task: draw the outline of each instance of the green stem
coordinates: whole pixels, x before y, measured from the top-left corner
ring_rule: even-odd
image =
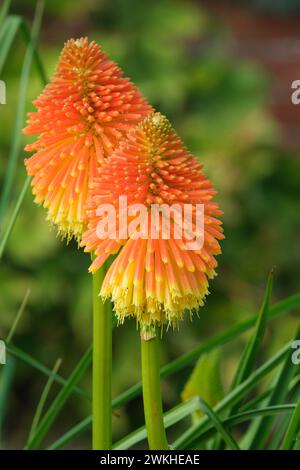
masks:
[[[159,341],[155,334],[155,329],[152,330],[148,329],[141,332],[141,343],[142,373],[143,396],[145,421],[149,446],[150,450],[168,450],[168,445],[163,420],[162,399],[161,399],[160,376],[159,351]]]
[[[105,266],[102,266],[93,276],[93,450],[107,450],[111,449],[112,443],[112,406],[111,385],[112,363],[112,316],[98,295],[105,275]]]

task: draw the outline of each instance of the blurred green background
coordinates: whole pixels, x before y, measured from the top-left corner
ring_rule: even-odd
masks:
[[[200,342],[258,311],[268,272],[276,265],[274,301],[299,291],[300,233],[299,228],[300,178],[299,153],[297,149],[283,144],[280,139],[280,124],[272,114],[268,101],[274,75],[268,72],[261,62],[231,52],[230,46],[234,33],[222,17],[197,1],[154,0],[150,1],[128,0],[75,2],[70,0],[48,0],[46,4],[38,48],[48,76],[52,74],[63,43],[70,37],[88,36],[99,43],[123,68],[156,108],[169,117],[189,148],[205,165],[205,172],[213,180],[218,192],[217,198],[224,213],[223,219],[226,238],[222,244],[223,254],[219,258],[218,276],[211,284],[211,293],[199,319],[182,324],[179,331],[170,331],[164,336],[162,362],[175,358]],[[5,338],[26,292],[30,288],[28,303],[14,339],[17,345],[51,368],[59,356],[64,360],[60,372],[66,377],[91,342],[91,287],[88,272],[89,259],[72,241],[67,247],[46,223],[44,210],[33,204],[33,198],[29,190],[1,263],[0,276],[0,338]],[[46,378],[18,360],[15,364],[15,378],[4,430],[4,447],[17,448],[22,446]],[[1,124],[0,143],[0,182],[4,177],[14,124],[21,70],[25,49],[24,43],[19,37],[1,78],[7,85],[7,104],[0,107]],[[140,379],[139,363],[140,359],[138,334],[133,320],[114,332],[114,347],[113,394],[118,394]],[[90,403],[73,396],[49,435],[49,442],[90,413]],[[114,436],[116,440],[143,423],[141,400],[136,400],[118,411],[114,418]],[[295,314],[274,321],[267,331],[265,354],[276,351],[277,345],[291,337],[296,323]],[[240,341],[226,347],[222,356],[222,374],[225,387],[230,383],[245,337]],[[166,410],[177,403],[190,369],[162,383]],[[14,0],[12,13],[24,15],[31,24],[36,1]],[[28,93],[27,112],[33,108],[31,102],[43,88],[41,82],[33,66]],[[25,173],[22,154],[19,159],[11,203],[12,209],[24,182]],[[72,446],[89,448],[89,436],[86,432]],[[255,14],[260,14],[260,2],[252,2]],[[91,377],[87,375],[84,386],[89,389]],[[11,211],[6,214],[6,223],[11,215]]]

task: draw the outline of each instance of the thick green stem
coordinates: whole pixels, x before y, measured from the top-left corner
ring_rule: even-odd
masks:
[[[159,352],[159,341],[155,334],[155,331],[142,331],[141,336],[142,377],[143,395],[145,421],[149,446],[150,450],[168,450],[168,445],[163,420],[162,400],[161,398]]]
[[[103,279],[105,275],[105,268],[104,266],[93,275],[93,450],[107,450],[111,449],[112,443],[112,408],[111,404],[112,400],[111,391],[112,355],[112,317],[111,313],[99,296],[99,293]]]

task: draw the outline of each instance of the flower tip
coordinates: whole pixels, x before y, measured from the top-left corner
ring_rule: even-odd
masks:
[[[160,125],[163,121],[167,119],[165,116],[163,116],[160,112],[157,112],[153,113],[151,117],[152,119],[153,124],[158,125]]]
[[[82,37],[78,39],[76,39],[74,40],[74,44],[78,47],[82,47],[84,44],[88,42],[88,38],[86,37]]]
[[[88,272],[92,274],[96,271],[92,266],[92,265],[88,268]]]

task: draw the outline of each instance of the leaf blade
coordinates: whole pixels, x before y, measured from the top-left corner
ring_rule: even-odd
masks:
[[[81,378],[83,374],[87,369],[90,364],[91,348],[89,348],[86,352],[70,375],[66,383],[59,392],[41,421],[35,433],[30,441],[26,447],[26,449],[35,449],[39,447],[41,443],[44,439],[50,427],[61,410],[72,392],[72,390]]]
[[[37,5],[31,33],[30,43],[29,41],[23,63],[20,80],[17,109],[13,134],[12,143],[9,154],[6,175],[3,186],[0,199],[0,224],[2,224],[4,215],[8,204],[12,187],[19,154],[21,147],[21,132],[25,115],[25,109],[27,90],[33,57],[41,24],[43,12],[43,2],[39,1]]]
[[[300,399],[299,399],[296,407],[292,416],[286,433],[281,447],[281,450],[291,450],[295,444],[296,440],[295,436],[297,436],[299,432],[300,428]]]
[[[61,359],[58,359],[55,364],[52,370],[53,373],[49,377],[47,381],[43,390],[34,415],[30,431],[28,436],[27,445],[29,444],[35,433],[43,411],[44,407],[52,386],[54,382],[54,376],[58,371],[61,364]]]
[[[237,443],[233,437],[225,428],[215,412],[209,405],[210,404],[206,403],[200,396],[199,400],[200,402],[200,406],[204,412],[212,422],[214,426],[230,449],[235,450],[240,450],[240,449]]]

